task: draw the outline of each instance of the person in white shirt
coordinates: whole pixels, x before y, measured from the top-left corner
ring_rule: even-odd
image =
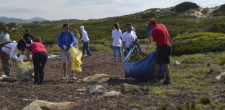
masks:
[[[134,43],[134,42],[137,38],[136,34],[133,30],[132,32],[132,24],[130,23],[128,23],[126,27],[127,29],[128,30],[124,33],[123,34],[122,40],[122,44],[124,52],[124,57],[126,57],[129,51],[129,48],[132,43]]]
[[[4,71],[7,76],[9,75],[10,71],[11,64],[10,59],[10,57],[18,62],[21,61],[18,57],[17,59],[17,54],[20,49],[22,51],[25,47],[26,49],[26,41],[23,39],[21,39],[18,43],[15,41],[14,41],[11,43],[5,45],[0,49],[0,53],[2,65]],[[9,53],[11,54],[8,54]]]
[[[85,49],[86,50],[88,55],[91,56],[92,56],[92,55],[89,48],[89,40],[87,32],[84,30],[84,26],[81,26],[80,28],[82,32],[82,37],[80,41],[80,44],[82,40],[84,40],[83,47],[83,57],[85,53]]]
[[[120,58],[120,63],[122,59],[122,54],[121,49],[122,41],[121,43],[122,34],[121,30],[119,28],[119,24],[117,23],[115,24],[114,25],[114,29],[112,32],[113,45],[112,43],[114,54],[114,62],[116,62],[117,56],[116,52],[118,49],[118,51]]]
[[[6,26],[4,26],[3,29],[3,31],[0,35],[0,42],[3,43],[11,42],[10,36],[9,36],[8,32],[9,28]]]

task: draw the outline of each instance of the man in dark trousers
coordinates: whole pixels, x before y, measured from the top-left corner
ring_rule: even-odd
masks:
[[[164,66],[166,73],[166,77],[164,82],[162,83],[165,84],[170,84],[169,72],[169,68],[168,65],[170,62],[170,56],[172,52],[172,48],[171,43],[169,36],[168,31],[165,26],[161,24],[157,24],[156,21],[157,20],[151,19],[149,21],[149,26],[152,27],[152,33],[153,41],[156,42],[157,47],[156,49],[157,51],[155,63],[155,69],[153,78],[148,82],[152,83],[156,83],[158,82],[157,77],[160,69],[160,65],[164,64],[162,65]]]

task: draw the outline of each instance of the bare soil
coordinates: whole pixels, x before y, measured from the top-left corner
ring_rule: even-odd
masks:
[[[175,109],[176,106],[181,105],[188,101],[196,100],[196,97],[193,97],[187,94],[189,90],[181,89],[180,93],[176,95],[172,95],[172,99],[162,97],[158,94],[149,94],[149,90],[155,87],[163,86],[167,89],[169,85],[156,84],[148,85],[146,81],[139,81],[131,78],[126,80],[124,77],[124,68],[122,62],[113,62],[113,53],[99,53],[87,58],[82,58],[83,63],[82,68],[83,72],[75,72],[77,80],[71,80],[71,73],[68,80],[62,80],[61,77],[63,76],[61,59],[49,59],[45,67],[45,76],[44,81],[42,85],[34,85],[33,82],[22,81],[12,84],[8,84],[6,85],[0,84],[0,109],[19,110],[25,107],[30,104],[34,100],[44,100],[52,102],[74,102],[80,104],[80,106],[74,108],[74,110],[86,110],[113,109],[117,110],[126,109],[130,110],[135,108],[136,110],[143,109],[149,109],[152,107],[160,107],[163,101],[167,102],[168,100],[172,100],[172,104],[164,104],[169,109]],[[132,91],[128,93],[125,93],[117,97],[101,98],[102,94],[90,94],[89,91],[90,87],[96,85],[101,85],[105,86],[108,91],[114,90],[116,91],[120,91],[120,85],[125,83],[139,86],[141,91],[137,90]],[[117,76],[117,79],[110,79],[109,81],[102,83],[83,83],[78,80],[94,74],[107,74],[111,76]],[[15,62],[13,62],[12,73],[10,74],[15,75],[16,73],[17,66]],[[198,94],[189,92],[194,95],[206,94],[203,90],[199,90]],[[43,106],[42,110],[47,110],[49,109]]]

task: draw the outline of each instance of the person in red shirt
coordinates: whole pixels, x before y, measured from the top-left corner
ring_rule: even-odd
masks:
[[[149,21],[149,26],[151,26],[153,30],[152,29],[152,33],[153,41],[156,42],[157,47],[156,50],[157,51],[155,63],[155,69],[153,78],[150,81],[150,83],[156,83],[158,82],[157,77],[160,69],[160,65],[164,64],[162,65],[164,66],[166,73],[166,77],[164,82],[162,83],[165,84],[170,84],[169,72],[169,68],[168,65],[170,62],[170,56],[172,53],[172,49],[171,42],[169,36],[168,31],[165,26],[161,24],[157,24],[156,21],[157,20],[151,19]]]
[[[48,57],[47,51],[46,50],[44,46],[41,42],[41,38],[37,37],[32,44],[30,44],[27,50],[26,57],[27,55],[28,60],[32,62],[33,59],[34,71],[34,84],[39,84],[40,86],[43,82],[44,76],[44,67],[47,61]],[[32,53],[32,61],[29,56],[31,51]]]

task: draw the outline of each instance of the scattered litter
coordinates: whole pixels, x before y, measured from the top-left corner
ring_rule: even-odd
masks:
[[[182,62],[175,61],[175,65],[180,65],[181,63]]]
[[[22,79],[29,81],[33,81],[34,79],[34,67],[32,62],[19,62],[18,65],[18,67],[16,75],[17,78]]]

